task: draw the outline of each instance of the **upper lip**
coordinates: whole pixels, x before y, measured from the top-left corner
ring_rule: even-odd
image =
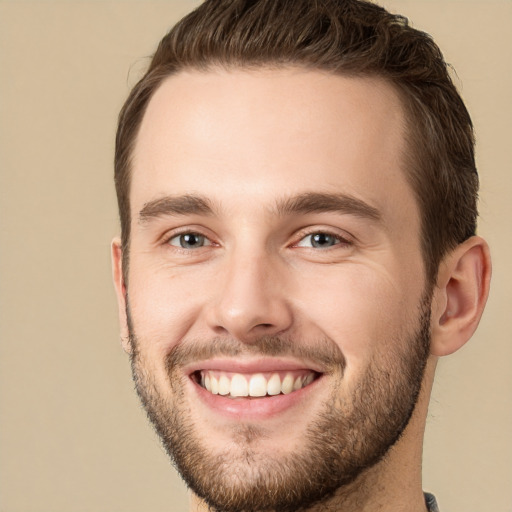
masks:
[[[237,373],[251,374],[267,372],[303,370],[309,370],[324,374],[325,370],[309,361],[304,361],[285,358],[270,357],[260,358],[249,358],[245,359],[237,358],[224,358],[214,358],[195,362],[185,367],[184,370],[186,374],[192,374],[201,370],[214,370]]]

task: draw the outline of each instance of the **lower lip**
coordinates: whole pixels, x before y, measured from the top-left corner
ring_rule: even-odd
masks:
[[[220,395],[216,395],[211,393],[201,386],[191,378],[190,381],[194,388],[200,400],[216,412],[234,419],[261,420],[267,419],[294,408],[303,403],[319,384],[323,376],[319,376],[316,380],[304,388],[288,394],[283,394],[258,398],[237,398],[233,399]]]

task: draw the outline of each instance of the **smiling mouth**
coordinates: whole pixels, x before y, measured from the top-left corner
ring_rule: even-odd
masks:
[[[262,398],[280,395],[287,395],[305,388],[319,378],[320,374],[312,370],[282,371],[246,374],[212,370],[200,370],[193,373],[193,380],[204,389],[214,395],[221,395],[232,399],[249,398]]]

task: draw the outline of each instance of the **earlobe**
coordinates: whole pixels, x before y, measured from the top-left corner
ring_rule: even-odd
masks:
[[[121,240],[119,238],[115,238],[111,244],[111,253],[113,280],[117,298],[118,306],[118,313],[120,328],[120,337],[123,348],[129,355],[131,352],[131,347],[129,335],[128,322],[126,310],[126,289],[123,272],[123,260]]]
[[[438,356],[442,356],[450,354],[462,347],[470,338],[476,329],[481,317],[488,297],[491,273],[491,262],[489,248],[486,242],[478,236],[474,236],[464,242],[446,256],[441,264],[432,304],[432,331],[431,354]]]

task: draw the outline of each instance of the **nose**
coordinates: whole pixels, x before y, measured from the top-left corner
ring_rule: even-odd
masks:
[[[208,322],[211,329],[218,335],[228,335],[245,343],[249,343],[262,336],[275,336],[289,329],[292,323],[292,311],[286,296],[283,275],[283,269],[279,269],[278,261],[273,263],[270,258],[260,254],[259,256],[238,257],[234,254],[226,264],[225,271],[220,273],[218,281],[220,284],[218,293],[211,306],[208,315]]]

